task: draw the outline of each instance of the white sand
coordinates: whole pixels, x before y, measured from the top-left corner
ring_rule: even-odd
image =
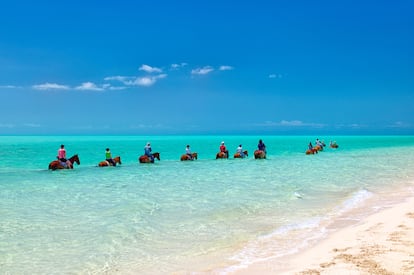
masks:
[[[348,226],[337,231],[315,245],[298,254],[285,258],[254,264],[245,269],[239,270],[234,273],[238,275],[245,274],[355,274],[414,274],[414,196],[400,203],[380,211],[364,219],[356,225]]]

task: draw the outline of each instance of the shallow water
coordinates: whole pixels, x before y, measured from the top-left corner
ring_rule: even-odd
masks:
[[[150,136],[1,136],[0,147],[4,157],[0,163],[0,271],[11,274],[34,273],[131,273],[149,274],[198,271],[223,266],[222,272],[236,269],[265,258],[288,254],[301,249],[324,234],[330,222],[344,213],[360,206],[374,194],[389,190],[390,186],[401,187],[408,186],[414,180],[414,136],[351,136],[319,137],[328,143],[330,139],[338,141],[339,149],[327,149],[316,155],[304,155],[307,145],[317,137],[305,136]],[[81,163],[73,170],[47,171],[48,163],[54,159],[61,143],[65,144],[69,156],[78,152]],[[226,141],[231,157],[240,142],[250,155],[247,159],[214,160],[221,140]],[[139,164],[137,160],[147,141],[151,142],[153,150],[161,153],[161,160],[153,164]],[[120,155],[123,163],[117,167],[100,168],[95,166],[103,159],[106,146],[111,148],[113,156]],[[267,145],[268,159],[255,161],[252,156],[260,137]],[[198,152],[199,160],[187,162],[178,161],[188,143],[193,151]]]

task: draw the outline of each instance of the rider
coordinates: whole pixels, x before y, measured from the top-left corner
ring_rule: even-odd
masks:
[[[315,143],[323,149],[323,143],[317,138]]]
[[[228,157],[228,150],[226,148],[224,141],[222,141],[220,146],[219,148],[220,152],[222,152],[226,154],[226,157]]]
[[[241,144],[237,147],[236,152],[237,153],[239,153],[240,157],[243,158],[245,157],[245,155]]]
[[[116,162],[112,159],[112,156],[109,148],[106,148],[105,155],[106,161],[113,165],[114,166],[116,166]]]
[[[266,146],[260,138],[258,145],[258,150],[260,150],[264,152],[266,155]]]
[[[147,142],[146,146],[144,148],[144,154],[150,158],[152,162],[154,161],[154,157],[152,153],[151,152],[152,150],[150,142]]]
[[[66,154],[66,148],[65,150],[63,143],[58,150],[58,157],[57,155],[58,160],[62,163],[63,166],[69,166],[67,167],[72,168],[72,164],[68,159],[67,161]]]
[[[187,145],[185,151],[186,155],[188,156],[191,161],[193,158],[190,148],[190,145]]]

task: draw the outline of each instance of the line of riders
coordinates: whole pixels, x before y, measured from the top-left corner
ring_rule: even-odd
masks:
[[[305,153],[308,155],[313,154],[317,154],[319,150],[320,151],[324,151],[323,150],[326,145],[324,141],[320,141],[319,139],[316,139],[315,144],[315,146],[312,145],[312,142],[309,142],[308,148]],[[337,141],[330,141],[329,147],[335,149],[339,147],[339,145],[335,142]]]
[[[76,154],[70,158],[66,158],[66,150],[63,143],[58,150],[57,160],[52,161],[49,165],[49,169],[53,170],[62,169],[73,169],[73,163],[81,164],[78,155]],[[154,163],[154,159],[160,160],[160,155],[158,152],[152,153],[152,149],[149,141],[144,148],[144,155],[139,156],[139,163]],[[105,160],[100,162],[98,165],[99,167],[112,166],[116,166],[117,164],[121,164],[121,159],[119,155],[113,158],[110,149],[106,147],[105,156]],[[266,158],[266,146],[260,138],[258,145],[258,149],[254,153],[255,159],[262,159]],[[185,154],[182,155],[180,159],[181,161],[192,160],[196,160],[198,156],[196,152],[191,152],[190,145],[187,145],[185,149]],[[219,148],[219,151],[216,155],[216,159],[229,159],[229,153],[225,145],[224,141],[222,141]],[[248,157],[248,151],[243,149],[241,143],[237,148],[233,158],[244,158]]]

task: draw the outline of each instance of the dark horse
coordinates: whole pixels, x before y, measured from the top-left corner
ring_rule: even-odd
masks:
[[[264,159],[266,158],[266,154],[265,151],[261,150],[256,150],[254,153],[255,160],[256,159]]]
[[[156,158],[156,159],[160,160],[160,153],[156,152],[151,155],[153,155],[153,159],[152,159],[146,155],[141,155],[139,158],[139,162],[142,163],[154,163],[154,159]]]
[[[98,164],[99,167],[112,166],[113,166],[112,163],[111,163],[106,160],[102,161]],[[122,164],[120,156],[117,156],[113,158],[113,159],[116,165],[117,164]]]
[[[190,156],[186,154],[183,154],[180,159],[181,161],[190,160],[197,160],[198,156],[198,154],[197,153],[193,153],[191,154],[192,158],[190,158]]]
[[[73,169],[73,163],[75,163],[75,162],[79,165],[80,165],[80,161],[78,156],[76,153],[75,155],[68,159],[68,160],[70,163],[70,165],[66,165],[59,160],[55,160],[51,162],[50,163],[48,169],[54,170],[61,169]]]
[[[242,158],[249,157],[248,156],[248,151],[246,150],[242,153],[244,153],[244,156],[242,157],[238,152],[234,154],[234,158]]]

